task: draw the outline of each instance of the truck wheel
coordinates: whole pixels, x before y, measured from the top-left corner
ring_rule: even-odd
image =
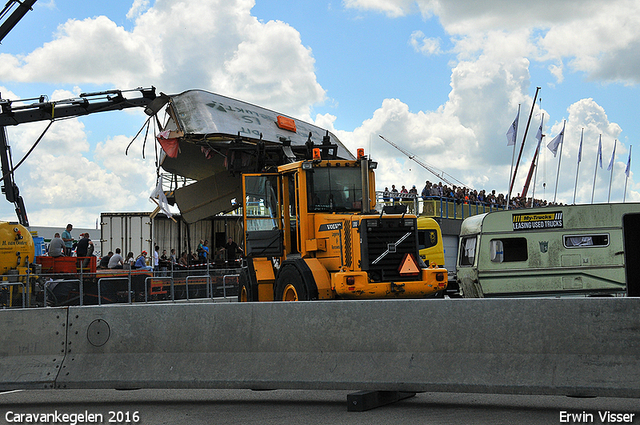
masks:
[[[238,295],[238,302],[248,302],[253,301],[251,294],[251,291],[249,286],[249,282],[248,273],[243,270],[240,274],[239,280]]]
[[[280,301],[305,301],[309,300],[308,292],[302,277],[296,268],[292,266],[285,266],[280,272],[277,278],[275,296],[275,300]]]
[[[238,302],[248,302],[249,300],[249,290],[248,290],[246,282],[244,282],[240,284],[240,286],[238,294]]]

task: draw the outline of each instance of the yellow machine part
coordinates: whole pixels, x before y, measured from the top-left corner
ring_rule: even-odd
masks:
[[[256,278],[258,285],[258,301],[273,301],[273,293],[275,281],[275,277],[273,265],[270,259],[257,258],[252,262],[255,270]]]
[[[318,299],[331,299],[335,298],[332,284],[330,274],[317,258],[308,258],[304,260],[312,273],[314,281],[318,291]]]
[[[421,248],[419,252],[422,259],[429,265],[435,265],[444,266],[445,262],[443,240],[440,226],[433,218],[427,217],[418,217],[417,220],[418,229]]]
[[[28,230],[20,224],[4,222],[0,222],[0,274],[5,275],[11,270],[18,270],[19,267],[25,270],[29,263],[34,261],[35,249],[33,239]]]
[[[355,272],[349,271],[332,274],[332,284],[338,297],[350,299],[362,299],[401,298],[422,298],[432,296],[437,292],[442,291],[446,288],[448,280],[447,270],[439,267],[431,267],[421,270],[422,277],[421,281],[387,282],[381,283],[369,282],[368,277],[366,272]]]

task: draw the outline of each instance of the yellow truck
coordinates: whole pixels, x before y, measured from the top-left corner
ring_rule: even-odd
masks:
[[[420,256],[426,265],[437,265],[440,267],[444,267],[445,263],[445,257],[442,234],[440,226],[436,220],[430,217],[418,217],[417,221],[418,231],[418,238],[419,252]]]
[[[417,217],[385,207],[380,211],[374,210],[375,202],[374,171],[377,163],[368,160],[361,150],[356,160],[322,160],[317,148],[313,158],[279,166],[276,173],[243,174],[245,245],[248,266],[240,279],[239,301],[308,300],[323,299],[426,298],[444,290],[447,284],[447,270],[435,264],[427,267],[419,256]]]
[[[0,306],[5,307],[14,307],[21,299],[24,307],[27,300],[27,294],[31,294],[34,289],[33,283],[35,275],[28,276],[33,271],[31,263],[34,261],[35,251],[33,238],[29,231],[23,226],[17,223],[0,222]]]

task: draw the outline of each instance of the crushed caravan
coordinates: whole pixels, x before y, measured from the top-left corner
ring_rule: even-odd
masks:
[[[637,236],[640,226],[640,204],[625,203],[563,206],[493,212],[467,218],[462,224],[457,264],[457,280],[464,297],[558,296],[593,295],[640,295],[640,281]]]
[[[356,159],[334,134],[319,127],[249,103],[201,90],[190,90],[171,97],[167,107],[168,120],[158,138],[163,150],[160,160],[162,168],[168,172],[196,182],[175,190],[175,200],[185,221],[192,223],[232,209],[232,199],[243,199],[241,174],[272,170],[281,165],[310,157],[312,145],[321,149],[323,159],[338,160],[352,160]]]

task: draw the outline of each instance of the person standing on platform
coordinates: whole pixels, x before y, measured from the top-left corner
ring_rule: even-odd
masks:
[[[65,246],[65,255],[67,256],[71,256],[72,252],[73,242],[73,238],[71,234],[71,232],[73,228],[72,224],[68,224],[63,232],[61,237],[64,242]]]
[[[82,238],[78,243],[76,249],[77,257],[87,257],[92,255],[94,250],[93,242],[91,241],[88,233],[82,233]]]

